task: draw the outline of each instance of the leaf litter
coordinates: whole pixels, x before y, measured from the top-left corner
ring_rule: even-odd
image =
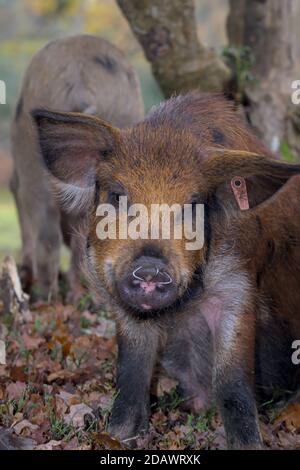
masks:
[[[6,360],[0,363],[0,449],[72,450],[109,449],[123,449],[126,445],[108,435],[107,426],[115,395],[115,369],[117,349],[115,334],[115,325],[104,306],[94,311],[60,303],[49,303],[35,302],[25,314],[8,314],[1,317],[2,329],[5,333],[5,345],[1,344]],[[138,438],[136,442],[138,448],[159,450],[210,449],[226,449],[224,427],[215,407],[199,416],[195,416],[181,409],[182,400],[178,394],[175,381],[159,371],[151,390],[151,413],[149,431],[146,435]],[[262,435],[266,447],[272,449],[300,449],[300,403],[290,403],[280,411],[270,406],[262,411],[260,416]]]

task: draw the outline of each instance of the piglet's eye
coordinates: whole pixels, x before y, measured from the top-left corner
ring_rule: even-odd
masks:
[[[117,202],[121,201],[120,200],[121,195],[117,193],[113,193],[112,196],[113,200]]]
[[[116,192],[113,192],[109,194],[109,202],[113,204],[119,204],[120,200],[121,194]]]
[[[189,205],[190,203],[193,209],[194,210],[198,204],[200,204],[204,202],[202,197],[199,195],[194,195],[191,199],[190,198]]]
[[[128,202],[126,193],[121,192],[117,191],[111,191],[113,192],[109,192],[107,200],[107,202],[114,206],[117,210],[122,209],[124,210],[127,206],[128,209]],[[123,199],[122,201],[122,198],[125,198],[125,200]],[[121,207],[120,205],[121,203]],[[125,207],[124,205],[125,203]]]
[[[192,196],[188,202],[186,203],[191,207],[192,211],[192,216],[195,217],[196,213],[196,209],[197,205],[201,203],[202,199],[201,197],[196,194],[197,195]],[[182,215],[184,217],[186,217],[187,214],[184,207],[183,206]]]

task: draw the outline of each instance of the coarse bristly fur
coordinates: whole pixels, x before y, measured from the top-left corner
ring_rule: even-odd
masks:
[[[202,249],[193,251],[185,250],[186,240],[99,240],[96,235],[97,217],[90,201],[86,208],[88,227],[86,257],[93,286],[104,295],[116,314],[119,349],[117,385],[119,393],[114,405],[109,429],[112,434],[123,440],[134,437],[148,428],[150,385],[154,367],[159,356],[170,374],[179,380],[180,389],[195,412],[207,407],[214,395],[223,416],[229,448],[259,448],[262,444],[257,417],[256,398],[270,394],[276,388],[294,391],[300,371],[291,363],[291,344],[300,334],[300,319],[298,311],[300,300],[299,282],[300,278],[299,218],[300,166],[278,162],[252,133],[236,114],[232,106],[222,96],[192,92],[184,96],[174,97],[151,110],[145,120],[130,128],[120,130],[99,119],[78,114],[36,110],[33,115],[36,122],[43,156],[50,172],[70,191],[90,187],[93,181],[97,189],[94,203],[113,202],[115,195],[127,195],[129,203],[142,203],[148,207],[153,203],[184,204],[192,200],[205,204],[205,242]],[[137,257],[149,254],[165,261],[176,288],[176,299],[169,305],[146,312],[125,303],[118,292],[118,281],[131,269]],[[231,179],[238,176],[245,178],[250,206],[248,211],[241,212],[231,188]]]

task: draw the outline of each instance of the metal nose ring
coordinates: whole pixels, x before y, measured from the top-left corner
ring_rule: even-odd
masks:
[[[145,279],[141,277],[136,274],[141,268],[142,270],[142,266],[140,266],[138,267],[134,270],[132,274],[134,278],[141,281],[145,281]],[[159,268],[156,267],[156,271],[154,276],[152,276],[151,280],[157,276],[159,272]]]
[[[136,274],[142,267],[143,266],[140,266],[138,267],[134,270],[132,274],[135,279],[142,281],[143,281],[145,280]]]
[[[168,273],[164,271],[160,271],[160,273],[168,277],[168,281],[159,282],[160,285],[167,285],[172,283],[173,281],[171,277]]]

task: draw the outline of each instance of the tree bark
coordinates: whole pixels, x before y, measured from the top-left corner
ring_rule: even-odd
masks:
[[[229,44],[239,47],[248,47],[254,60],[250,70],[251,79],[245,85],[244,94],[247,105],[247,117],[259,136],[263,139],[269,148],[276,152],[279,150],[280,144],[286,137],[287,119],[290,114],[291,98],[291,84],[294,78],[293,35],[293,8],[294,0],[253,0],[249,1],[229,0],[230,10],[227,25]]]
[[[226,23],[227,32],[230,44],[239,47],[243,45],[244,41],[245,16],[245,8],[246,0],[229,0],[229,13],[227,19],[227,25]]]
[[[133,31],[143,48],[145,54],[152,66],[153,73],[165,96],[168,97],[172,94],[198,88],[207,91],[217,90],[222,91],[230,76],[230,71],[221,59],[214,52],[203,47],[199,42],[197,35],[194,4],[192,0],[117,0],[118,5],[127,19]]]

